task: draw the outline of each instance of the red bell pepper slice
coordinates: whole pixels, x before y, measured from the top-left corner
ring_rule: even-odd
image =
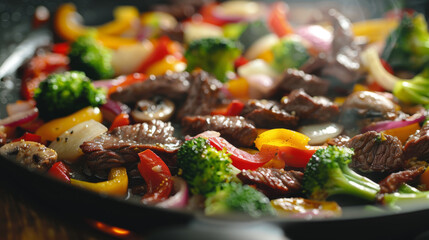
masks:
[[[286,165],[286,166],[296,168],[305,168],[307,164],[312,156],[318,149],[322,148],[324,147],[316,146],[306,146],[306,149],[301,149],[287,146],[285,147],[281,147],[279,148],[277,158],[284,161]]]
[[[283,2],[276,2],[272,4],[271,9],[269,13],[267,21],[268,25],[273,32],[280,37],[293,33],[293,29],[291,25],[289,23],[287,19],[287,12],[288,6]]]
[[[276,154],[276,149],[272,149],[268,147],[266,148],[262,148],[262,150],[255,154],[252,154],[237,148],[221,137],[210,137],[208,138],[210,145],[219,150],[226,149],[227,153],[229,153],[232,161],[232,165],[241,170],[246,169],[254,170],[262,166],[273,158]]]
[[[59,162],[54,163],[52,167],[48,170],[48,174],[49,174],[54,177],[65,182],[66,182],[70,183],[70,173],[68,169],[63,162],[59,161]]]
[[[245,105],[241,101],[237,100],[233,100],[228,106],[225,116],[238,116],[240,114],[243,109]]]
[[[115,128],[122,126],[128,125],[130,124],[130,120],[129,115],[128,113],[122,113],[118,115],[117,115],[114,120],[112,124],[109,129],[109,131],[113,130]]]
[[[61,43],[57,43],[52,46],[52,52],[59,54],[67,55],[69,53],[70,47],[70,43],[68,42],[65,42]]]
[[[243,56],[238,57],[235,61],[234,64],[235,69],[237,69],[241,66],[246,64],[250,61],[248,59]]]
[[[147,204],[155,204],[165,200],[169,197],[173,186],[173,181],[171,177],[171,174],[169,169],[162,159],[151,150],[148,149],[138,154],[140,161],[137,166],[140,173],[146,182],[147,186],[147,193],[142,197],[142,201]]]
[[[219,4],[215,2],[213,2],[203,6],[200,11],[200,15],[202,16],[202,21],[207,23],[219,26],[222,26],[228,23],[228,21],[217,18],[213,13],[215,9]]]
[[[171,41],[167,36],[163,36],[159,38],[153,51],[142,63],[138,68],[138,72],[143,73],[145,73],[148,68],[153,64],[161,60],[169,54],[170,54],[169,45]]]
[[[114,92],[119,88],[127,86],[138,82],[142,82],[146,80],[147,79],[147,75],[140,73],[135,73],[125,76],[121,76],[117,79],[113,81],[112,85],[109,89],[108,91],[108,95],[112,94]]]
[[[17,142],[22,140],[27,141],[31,141],[41,143],[41,136],[32,133],[26,132],[27,133],[23,133],[25,134],[19,138],[13,140],[12,142]]]

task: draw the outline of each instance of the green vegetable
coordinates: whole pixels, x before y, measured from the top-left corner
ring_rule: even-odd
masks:
[[[271,33],[272,33],[265,21],[261,20],[257,20],[249,23],[239,37],[239,42],[247,49],[255,42],[259,39]]]
[[[423,14],[404,14],[400,23],[396,29],[390,34],[386,41],[385,47],[382,54],[382,58],[386,60],[395,70],[404,70],[416,73],[420,72],[423,68],[428,66],[429,62],[429,34],[426,21]]]
[[[399,188],[397,192],[384,194],[382,200],[383,204],[390,207],[396,209],[394,208],[400,209],[400,206],[403,205],[409,204],[410,207],[411,206],[415,206],[420,201],[421,204],[425,204],[426,205],[429,198],[429,191],[420,191],[417,189],[406,184],[402,184]]]
[[[114,71],[111,63],[112,59],[112,54],[110,50],[97,42],[93,35],[86,35],[78,38],[71,44],[71,48],[68,56],[70,60],[70,66],[72,70],[76,70],[85,72],[88,77],[95,80],[102,79],[106,79],[110,78],[114,75]]]
[[[187,141],[178,149],[177,160],[178,167],[180,168],[179,173],[188,183],[193,194],[200,194],[205,195],[216,190],[216,189],[220,184],[232,181],[235,177],[234,169],[231,164],[231,160],[225,151],[219,151],[212,147],[206,139],[199,137]]]
[[[270,201],[264,194],[253,188],[247,185],[243,185],[239,183],[231,183],[226,183],[221,185],[217,190],[217,191],[209,195],[205,202],[205,215],[220,215],[230,213],[241,213],[249,215],[253,217],[258,217],[266,215],[274,215],[274,211],[270,203]]]
[[[49,75],[39,86],[35,91],[34,99],[35,99],[37,107],[39,111],[39,116],[46,120],[64,116],[71,114],[87,106],[98,106],[106,102],[106,95],[104,90],[95,88],[83,72],[73,71],[61,73]]]
[[[187,71],[191,71],[197,68],[200,68],[214,75],[219,81],[226,82],[228,79],[227,74],[234,71],[234,61],[239,57],[241,53],[241,49],[237,42],[224,38],[203,38],[191,42],[185,53],[185,57],[187,61]]]
[[[417,75],[413,78],[409,80],[401,80],[396,82],[393,89],[393,93],[397,98],[403,102],[408,103],[425,104],[425,105],[429,104],[429,67],[424,70],[424,71]]]
[[[291,68],[298,68],[302,66],[310,57],[310,56],[305,46],[299,41],[295,39],[291,38],[282,38],[281,41],[272,47],[271,51],[273,54],[274,60],[273,58],[272,67],[277,71],[283,73],[286,69]]]
[[[310,160],[306,167],[303,180],[303,187],[304,193],[308,195],[311,199],[324,200],[332,195],[341,194],[350,195],[371,201],[375,200],[376,195],[379,190],[379,185],[369,179],[358,174],[348,167],[354,153],[352,149],[344,147],[332,146],[328,146],[327,148],[317,150]]]

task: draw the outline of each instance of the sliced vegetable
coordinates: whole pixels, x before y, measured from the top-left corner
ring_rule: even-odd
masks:
[[[59,162],[54,163],[52,167],[48,170],[48,174],[60,180],[65,182],[70,183],[70,173],[68,169],[62,161],[57,161]]]
[[[74,126],[78,124],[92,119],[98,122],[102,122],[102,115],[100,109],[96,107],[95,108],[91,107],[87,107],[68,116],[52,120],[46,123],[39,128],[35,133],[38,135],[42,136],[42,142],[50,141],[54,141],[60,135],[67,130]]]
[[[187,206],[189,197],[188,188],[186,181],[179,177],[175,176],[172,177],[173,183],[173,195],[164,201],[160,202],[161,203],[156,204],[156,206],[166,208],[183,208]]]
[[[270,50],[274,45],[278,43],[280,39],[277,35],[273,34],[269,34],[260,38],[251,45],[247,50],[244,55],[247,59],[251,60],[255,59],[259,56],[265,52]]]
[[[154,50],[154,44],[150,41],[146,39],[141,42],[131,45],[122,46],[117,49],[113,51],[112,64],[113,67],[116,75],[124,75],[131,74],[138,71],[139,66],[151,55]]]
[[[354,22],[352,26],[352,31],[356,37],[366,37],[370,43],[372,43],[380,41],[384,41],[390,33],[393,30],[397,27],[399,23],[398,19],[388,18],[381,18],[379,19],[375,19],[367,20],[359,22]]]
[[[241,77],[239,78],[233,79],[229,81],[225,84],[228,91],[233,97],[240,99],[248,99],[249,97],[249,85],[246,79]]]
[[[404,145],[412,133],[413,135],[418,129],[419,131],[420,127],[419,123],[414,123],[412,124],[397,128],[394,128],[383,131],[385,134],[397,137]]]
[[[429,168],[425,168],[427,169],[420,175],[420,180],[419,178],[420,183],[424,185],[424,189],[427,190],[429,190]]]
[[[230,22],[252,21],[260,18],[265,15],[265,6],[261,3],[250,1],[242,1],[236,0],[238,1],[230,1],[224,2],[216,6],[213,10],[213,16],[222,21]]]
[[[278,151],[277,158],[280,160],[284,161],[285,165],[289,167],[298,168],[305,168],[307,164],[312,156],[318,149],[323,147],[315,146],[307,146],[303,149],[287,146],[283,147],[280,147]]]
[[[155,119],[157,120],[168,121],[172,116],[175,110],[175,106],[173,102],[167,99],[160,98],[156,98],[152,100],[140,100],[136,105],[135,109],[131,113],[132,118],[137,122],[149,122]]]
[[[178,58],[173,55],[166,55],[162,60],[158,61],[153,64],[146,70],[146,74],[151,75],[155,75],[155,76],[159,75],[163,75],[167,73],[168,72],[184,72],[187,66],[183,59]]]
[[[196,40],[205,38],[216,37],[224,37],[224,32],[222,28],[218,26],[209,23],[203,22],[186,22],[188,23],[184,23],[184,39],[186,43],[190,43]]]
[[[19,138],[13,140],[12,142],[15,142],[23,140],[26,141],[31,141],[41,143],[41,136],[27,132],[25,133],[24,134],[24,135]]]
[[[0,120],[0,125],[2,125],[6,127],[15,127],[23,125],[32,121],[36,119],[37,118],[39,113],[37,108],[33,107],[32,109],[21,112],[15,114]]]
[[[271,9],[269,13],[267,21],[269,26],[274,33],[278,36],[281,37],[285,36],[294,32],[293,28],[292,27],[289,23],[287,19],[288,6],[286,3],[278,1],[279,2],[276,2],[271,5]]]
[[[138,154],[140,159],[140,161],[137,167],[140,173],[145,180],[147,185],[147,192],[142,198],[142,202],[146,204],[155,204],[163,201],[169,198],[171,192],[173,187],[173,182],[170,171],[164,161],[152,151],[148,149]]]
[[[332,32],[331,32],[325,28],[319,25],[306,25],[308,26],[303,26],[296,29],[296,34],[298,35],[304,39],[311,44],[311,46],[319,51],[327,52],[330,50],[333,38],[333,36]]]
[[[273,129],[266,131],[262,133],[256,138],[255,143],[256,148],[260,150],[266,145],[278,147],[283,147],[288,146],[303,149],[304,150],[310,139],[308,136],[292,130],[278,128],[280,129]]]
[[[315,217],[319,218],[336,217],[341,216],[342,212],[341,208],[337,202],[331,201],[320,201],[301,198],[281,198],[277,199],[271,200],[271,204],[280,216],[286,216],[301,217],[307,219]]]
[[[161,60],[169,54],[171,53],[169,49],[169,45],[171,41],[168,37],[164,36],[160,38],[159,38],[157,42],[156,42],[153,50],[147,57],[140,65],[137,70],[137,71],[141,73],[145,73],[148,68],[153,64],[156,62]]]
[[[233,166],[239,169],[248,169],[253,170],[258,168],[262,166],[273,158],[276,154],[276,148],[274,149],[269,146],[264,147],[258,152],[254,154],[251,154],[247,152],[237,148],[228,142],[224,139],[220,137],[209,137],[210,145],[219,150],[226,149],[227,153],[232,155],[230,155],[232,162]]]
[[[313,145],[317,145],[325,143],[328,139],[336,137],[341,134],[344,128],[342,125],[335,123],[319,123],[321,124],[316,124],[306,125],[299,128],[299,132],[309,137],[310,139],[311,140],[307,143]]]
[[[138,73],[134,73],[126,76],[120,76],[117,80],[119,81],[116,81],[112,82],[112,86],[109,88],[108,93],[109,94],[113,93],[114,92],[119,88],[120,88],[139,82],[141,82],[147,79],[147,75],[146,74]]]
[[[55,139],[49,146],[57,152],[59,159],[65,161],[69,163],[75,163],[78,159],[83,153],[80,148],[80,146],[83,142],[91,140],[107,131],[107,128],[102,124],[92,119],[87,121],[82,122],[72,127],[64,132]]]
[[[70,179],[71,184],[80,187],[97,192],[104,194],[122,196],[127,194],[128,188],[128,178],[126,168],[122,167],[112,168],[109,173],[107,181],[95,183],[83,181],[75,179]]]
[[[109,129],[109,131],[110,131],[118,127],[128,125],[130,124],[130,121],[128,113],[120,113],[120,114],[116,116],[112,124]]]
[[[400,128],[411,125],[415,123],[419,123],[425,120],[425,116],[422,114],[418,113],[404,120],[388,121],[382,121],[374,123],[362,129],[361,132],[374,131],[380,132],[383,131],[390,129]]]
[[[114,101],[110,99],[108,99],[106,103],[100,106],[100,109],[102,113],[103,119],[109,121],[109,122],[113,122],[118,115],[122,113],[129,113],[130,111],[129,107],[126,105],[120,102]]]

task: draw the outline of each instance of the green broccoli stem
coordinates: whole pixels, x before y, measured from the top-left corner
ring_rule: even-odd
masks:
[[[329,195],[344,194],[351,195],[370,201],[374,201],[379,190],[372,187],[370,187],[355,179],[345,177],[347,178],[341,179],[337,179],[340,180],[336,182],[337,186],[331,189],[327,190],[329,194]]]
[[[380,187],[379,185],[368,178],[358,174],[347,166],[346,166],[342,168],[342,169],[344,176],[350,181],[356,182],[360,184],[360,185],[364,185],[366,187],[378,191],[376,192],[380,191]]]
[[[411,202],[409,201],[414,201],[412,205],[416,205],[419,201],[427,205],[427,201],[429,200],[429,191],[422,191],[424,192],[410,193],[403,193],[397,192],[388,194],[384,194],[383,199],[383,203],[388,206],[393,207],[398,207],[396,206],[403,204]]]

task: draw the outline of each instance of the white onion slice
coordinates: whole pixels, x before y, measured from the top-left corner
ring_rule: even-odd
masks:
[[[190,22],[184,24],[184,39],[186,43],[189,43],[195,40],[201,39],[203,38],[218,37],[222,37],[224,36],[222,28],[212,24],[201,22]]]
[[[237,69],[237,71],[240,77],[246,78],[250,77],[254,75],[266,75],[272,78],[277,78],[279,74],[273,69],[271,67],[267,62],[261,59],[255,59],[241,66]]]
[[[279,38],[276,34],[269,34],[262,37],[253,43],[246,52],[244,56],[248,59],[253,59],[257,58],[260,54],[270,49],[281,40]]]
[[[333,36],[333,35],[330,31],[323,27],[319,25],[306,25],[308,26],[303,26],[296,29],[296,34],[300,36],[304,39],[311,43],[313,47],[321,51],[322,51],[326,52],[330,50],[332,42]]]
[[[114,51],[112,59],[112,65],[115,71],[115,75],[130,74],[136,72],[141,64],[149,55],[153,51],[154,47],[152,43],[148,39],[142,42],[137,44],[127,46],[123,46]]]
[[[59,160],[63,160],[69,163],[74,163],[83,153],[80,148],[80,146],[83,142],[91,140],[100,135],[104,133],[108,130],[104,125],[94,120],[89,120],[74,126],[63,133],[54,141],[48,146],[57,152]]]
[[[36,106],[36,102],[33,100],[30,100],[26,101],[18,101],[14,103],[10,103],[6,105],[6,110],[9,116],[15,115],[15,114],[26,111],[31,110]]]
[[[32,109],[17,113],[14,114],[6,118],[2,119],[0,119],[0,125],[2,125],[6,127],[16,127],[30,122],[34,120],[38,117],[38,109],[34,107]]]
[[[325,143],[328,139],[336,137],[341,134],[343,130],[343,126],[339,124],[333,123],[319,123],[321,124],[316,124],[308,125],[300,127],[298,131],[302,133],[310,138],[309,145],[319,145]]]
[[[187,206],[189,196],[188,195],[188,189],[186,181],[179,177],[173,176],[172,178],[174,183],[173,188],[174,195],[173,195],[166,200],[157,204],[156,205],[156,206],[164,208],[183,208]]]
[[[249,21],[254,20],[260,18],[265,15],[266,11],[266,7],[261,3],[250,1],[241,1],[235,0],[237,1],[230,1],[224,2],[218,5],[213,11],[213,16],[217,18],[228,22],[232,22]]]

